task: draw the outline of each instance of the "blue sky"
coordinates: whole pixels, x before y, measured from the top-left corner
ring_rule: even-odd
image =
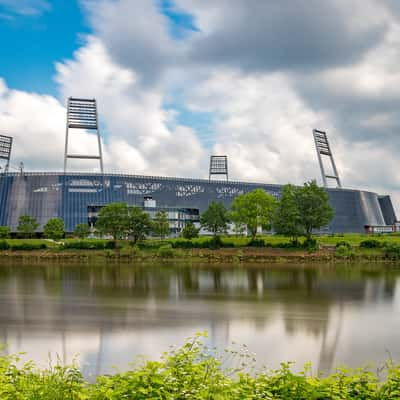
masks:
[[[56,94],[56,88],[53,78],[55,72],[54,61],[70,58],[81,42],[80,34],[90,32],[86,20],[78,1],[73,0],[63,1],[54,1],[50,3],[48,8],[43,9],[39,8],[36,13],[25,14],[18,6],[18,0],[16,0],[13,6],[2,5],[2,1],[0,0],[0,38],[1,58],[0,75],[5,78],[9,86],[17,89],[41,93]]]

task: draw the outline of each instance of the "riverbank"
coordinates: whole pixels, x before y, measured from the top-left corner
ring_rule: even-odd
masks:
[[[0,261],[15,260],[33,260],[88,261],[97,260],[133,263],[148,262],[154,260],[166,260],[180,262],[189,261],[193,263],[296,263],[307,263],[314,262],[318,263],[351,262],[369,261],[369,262],[392,263],[398,261],[388,258],[382,251],[372,250],[355,251],[348,255],[338,255],[334,247],[325,247],[319,250],[311,252],[306,250],[269,248],[258,248],[244,247],[239,249],[232,248],[214,249],[169,249],[160,251],[154,250],[123,249],[109,250],[66,250],[60,251],[56,249],[3,251],[0,252]]]
[[[223,237],[215,241],[211,238],[199,238],[191,240],[176,239],[156,240],[146,240],[136,245],[129,241],[119,241],[96,239],[65,239],[59,242],[42,239],[8,239],[0,241],[0,260],[20,259],[25,260],[92,260],[96,259],[135,263],[156,260],[166,260],[208,263],[308,263],[312,262],[325,263],[341,262],[346,261],[391,263],[400,261],[400,235],[377,235],[373,236],[355,235],[320,236],[312,243],[299,242],[296,247],[287,237],[275,236],[258,237],[254,242],[244,237]]]

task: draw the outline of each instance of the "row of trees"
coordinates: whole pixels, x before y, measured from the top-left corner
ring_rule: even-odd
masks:
[[[269,231],[272,227],[275,232],[291,237],[294,242],[298,241],[299,236],[304,236],[310,240],[314,229],[318,229],[327,225],[333,217],[333,210],[329,204],[327,192],[323,189],[318,187],[314,180],[301,187],[289,185],[284,186],[279,201],[261,189],[256,189],[248,193],[236,197],[232,202],[231,209],[227,210],[221,202],[211,202],[207,210],[201,215],[200,222],[203,228],[215,235],[227,232],[229,224],[233,222],[236,233],[241,234],[247,231],[254,241],[259,229]],[[162,238],[168,235],[170,231],[167,213],[159,210],[152,221],[149,214],[137,206],[129,206],[125,203],[112,203],[105,206],[100,210],[96,224],[96,230],[101,234],[111,235],[114,240],[131,237],[135,244],[151,233]],[[44,236],[55,240],[61,239],[65,235],[63,219],[57,218],[51,218],[44,227]],[[19,219],[17,230],[21,237],[32,237],[39,226],[35,218],[23,214]],[[182,236],[189,239],[198,236],[198,230],[193,223],[187,223],[182,232]],[[82,238],[86,237],[91,233],[88,224],[78,224],[75,229],[75,235]],[[0,236],[8,233],[0,230]]]
[[[212,202],[207,209],[201,216],[201,225],[206,229],[216,235],[227,231],[229,222],[233,222],[237,233],[241,234],[247,230],[253,241],[259,229],[266,230],[273,228],[276,233],[292,237],[293,242],[298,242],[299,236],[304,236],[310,240],[314,229],[319,229],[329,224],[333,217],[334,213],[325,190],[317,186],[316,181],[311,181],[300,187],[288,184],[284,186],[279,201],[261,189],[257,189],[251,192],[236,197],[232,203],[230,212],[226,209],[222,203]]]

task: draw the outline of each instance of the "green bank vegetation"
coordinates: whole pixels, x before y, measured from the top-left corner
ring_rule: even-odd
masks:
[[[180,347],[163,354],[159,361],[144,361],[131,370],[110,375],[98,376],[95,383],[89,383],[85,381],[77,365],[65,366],[57,365],[44,369],[38,369],[32,361],[21,365],[19,356],[0,356],[0,398],[4,400],[55,400],[59,399],[68,400],[173,399],[213,399],[217,400],[234,399],[313,399],[335,400],[344,399],[383,400],[398,399],[400,392],[400,366],[390,362],[373,372],[365,368],[355,369],[341,368],[328,375],[313,375],[311,365],[306,365],[301,372],[294,372],[291,363],[283,363],[277,370],[256,369],[254,356],[245,347],[228,349],[222,357],[217,355],[203,344],[203,334],[198,334]]]

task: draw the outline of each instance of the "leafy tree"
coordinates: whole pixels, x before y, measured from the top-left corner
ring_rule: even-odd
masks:
[[[276,202],[275,198],[268,194],[262,189],[256,189],[252,191],[238,196],[233,200],[231,208],[231,217],[234,223],[240,225],[245,225],[250,233],[252,240],[254,240],[257,234],[257,229],[260,225],[263,229],[267,229],[271,226],[271,221]]]
[[[132,237],[134,245],[135,244],[146,237],[145,236],[149,234],[153,228],[153,225],[149,215],[145,212],[138,206],[134,206],[129,209],[128,225],[128,229],[129,235]]]
[[[156,235],[162,238],[169,234],[170,230],[167,213],[163,210],[161,211],[157,211],[153,220],[153,230]]]
[[[212,201],[209,205],[208,209],[201,215],[200,220],[202,227],[213,233],[214,237],[219,233],[227,232],[226,231],[228,227],[229,219],[228,211],[222,203],[218,202],[214,202]]]
[[[5,239],[10,238],[10,228],[7,226],[0,226],[0,239]]]
[[[98,218],[96,222],[96,229],[104,234],[108,234],[112,236],[114,240],[120,239],[126,236],[128,232],[129,228],[130,221],[129,214],[129,208],[127,203],[110,203],[102,208],[98,214]]]
[[[20,236],[27,238],[31,238],[40,225],[35,218],[28,215],[21,215],[19,218],[18,223],[17,230]]]
[[[278,202],[274,212],[273,221],[273,225],[276,232],[283,235],[291,237],[293,242],[298,243],[298,237],[304,233],[304,229],[297,200],[298,188],[290,184],[283,187],[280,199]]]
[[[296,200],[302,226],[307,240],[311,240],[313,229],[318,229],[327,225],[330,223],[334,215],[334,211],[330,205],[327,191],[323,188],[318,187],[315,181],[311,181],[306,183],[301,187],[296,190]]]
[[[198,237],[199,229],[197,228],[196,227],[193,222],[189,221],[190,222],[187,222],[181,232],[182,237],[189,240],[194,238]]]
[[[43,232],[45,237],[55,240],[58,240],[64,237],[65,232],[64,227],[64,221],[60,218],[50,218],[46,224],[45,224]]]
[[[80,223],[75,226],[74,235],[81,239],[83,239],[90,235],[90,227],[85,223]]]

